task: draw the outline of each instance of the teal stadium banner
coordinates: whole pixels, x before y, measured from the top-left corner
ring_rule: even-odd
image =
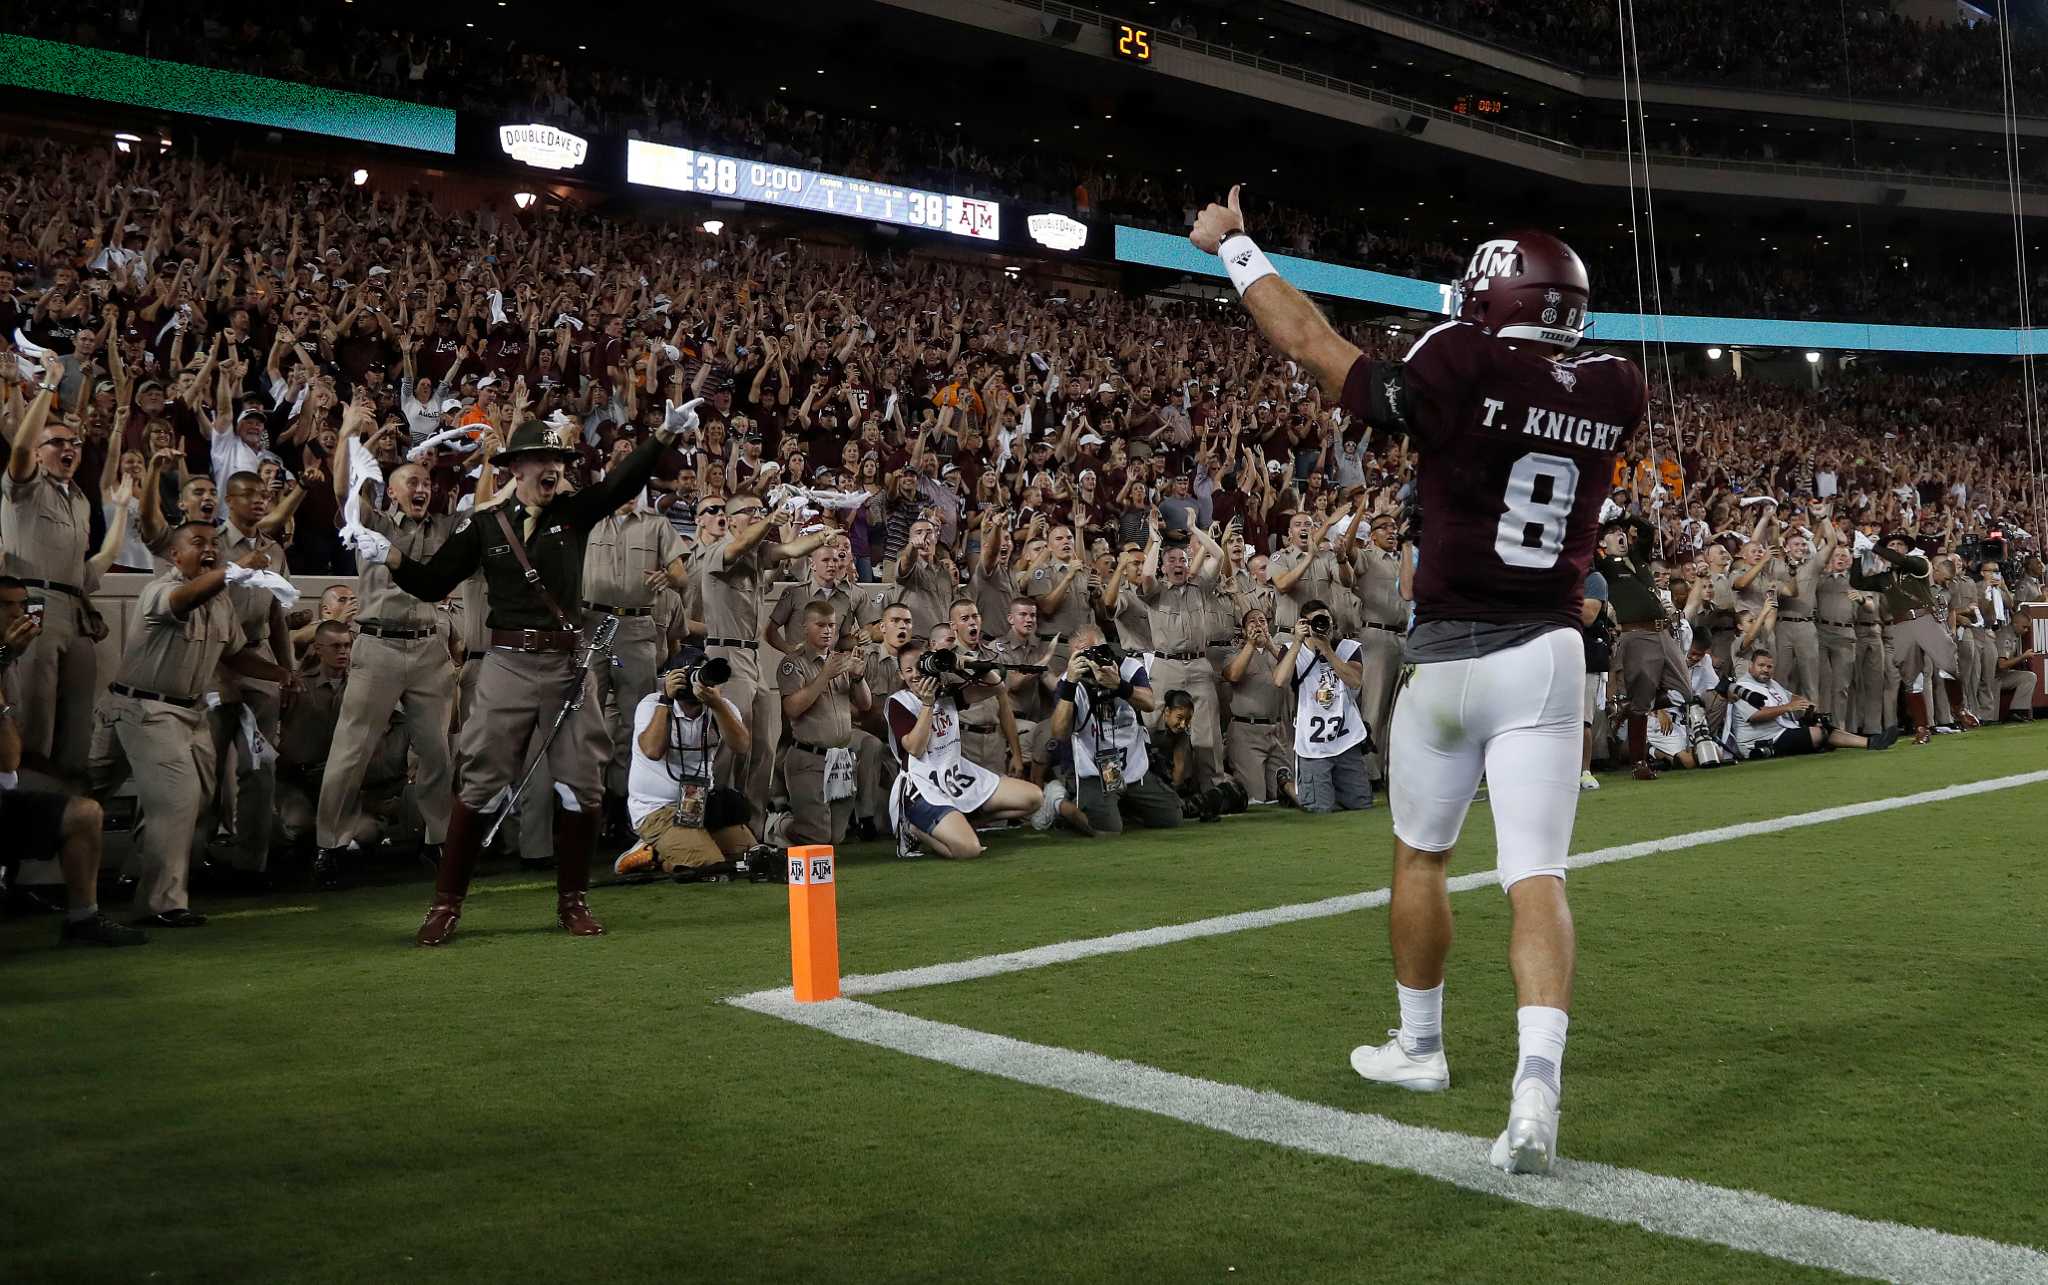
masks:
[[[1593,340],[1609,343],[1663,342],[1684,344],[1816,350],[1881,351],[2002,356],[2018,356],[2024,351],[2048,356],[2048,333],[2036,330],[1777,320],[1755,318],[1594,312],[1589,333]],[[1290,282],[1306,292],[1440,315],[1448,309],[1448,285],[1269,252],[1269,258]],[[1115,228],[1115,256],[1117,261],[1228,279],[1216,256],[1198,252],[1185,236],[1120,225]]]
[[[0,32],[0,85],[281,129],[452,155],[456,146],[456,115],[453,110]]]

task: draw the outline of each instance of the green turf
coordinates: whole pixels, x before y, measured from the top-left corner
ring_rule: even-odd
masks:
[[[0,1132],[9,1162],[0,1202],[0,1280],[658,1279],[663,1280],[1490,1280],[1513,1274],[1591,1281],[1799,1280],[1784,1264],[1477,1196],[1419,1178],[1296,1153],[875,1050],[716,1003],[721,996],[788,981],[782,891],[760,887],[603,889],[593,899],[613,934],[577,942],[551,928],[548,892],[509,872],[481,880],[455,944],[437,953],[406,946],[426,897],[423,884],[201,906],[256,911],[128,952],[57,953],[47,919],[0,924]],[[2006,1240],[2048,1241],[2030,1194],[2044,1103],[2032,1051],[2041,1044],[2042,786],[1581,872],[1573,881],[1584,958],[1568,1073],[1567,1153]],[[1442,1099],[1367,1099],[1342,1063],[1348,1044],[1390,1023],[1381,911],[882,998],[891,1007],[1477,1134],[1492,1132],[1511,1053],[1497,894],[1464,893],[1449,1016],[1457,1087]],[[980,864],[897,863],[877,848],[842,853],[839,895],[846,971],[878,971],[1375,887],[1386,881],[1385,810],[1334,820],[1270,813],[1109,844],[1001,835]],[[1583,800],[1579,850],[2048,766],[2039,735],[2000,730],[1879,756],[1854,755],[1609,786]],[[1490,864],[1491,822],[1475,807],[1459,869]]]

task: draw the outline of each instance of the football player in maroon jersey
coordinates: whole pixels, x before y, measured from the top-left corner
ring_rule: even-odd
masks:
[[[1246,231],[1235,187],[1225,204],[1211,204],[1198,215],[1190,239],[1202,251],[1218,254],[1259,328],[1278,350],[1314,374],[1327,394],[1374,431],[1405,436],[1418,453],[1422,526],[1414,585],[1415,620],[1403,656],[1415,668],[1392,716],[1390,793],[1396,843],[1390,925],[1402,1024],[1386,1045],[1358,1047],[1350,1060],[1361,1077],[1420,1091],[1442,1091],[1450,1083],[1441,1034],[1442,982],[1453,931],[1444,870],[1484,771],[1496,824],[1499,877],[1514,912],[1509,957],[1518,999],[1519,1050],[1507,1127],[1492,1147],[1491,1162],[1512,1172],[1548,1172],[1555,1154],[1560,1078],[1575,964],[1574,932],[1563,881],[1578,797],[1583,643],[1578,626],[1582,586],[1597,543],[1599,511],[1617,452],[1646,411],[1647,387],[1638,366],[1614,354],[1572,355],[1588,324],[1589,282],[1580,258],[1554,235],[1532,231],[1506,233],[1478,246],[1453,297],[1452,318],[1422,335],[1401,363],[1374,362],[1334,331],[1315,306],[1279,275]]]

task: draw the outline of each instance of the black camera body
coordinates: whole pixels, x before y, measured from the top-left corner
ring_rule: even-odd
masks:
[[[694,699],[694,693],[699,686],[707,688],[719,687],[731,679],[732,673],[730,662],[723,657],[701,656],[679,667],[686,681],[678,698]]]
[[[1114,644],[1104,641],[1081,650],[1079,655],[1098,666],[1111,671],[1118,670],[1124,658],[1122,651]]]
[[[1224,780],[1205,788],[1197,789],[1191,786],[1181,794],[1182,814],[1184,819],[1205,822],[1219,821],[1222,816],[1240,814],[1247,810],[1249,802],[1247,790],[1234,780]]]
[[[1333,617],[1328,613],[1319,611],[1305,618],[1313,635],[1322,638],[1330,637],[1334,627]]]

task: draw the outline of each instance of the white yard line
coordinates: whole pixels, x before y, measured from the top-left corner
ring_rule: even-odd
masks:
[[[871,995],[965,981],[1190,940],[1339,915],[1387,904],[1391,890],[1384,888],[1181,923],[1057,943],[954,962],[842,978],[841,991],[846,996]],[[2035,771],[1763,820],[1754,821],[1595,850],[1569,857],[1568,866],[1582,868],[1724,842],[2047,782],[2048,771]],[[1497,886],[1496,873],[1487,869],[1454,877],[1447,881],[1452,893]]]
[[[1189,1123],[1236,1137],[1411,1173],[1522,1204],[1561,1210],[1661,1234],[1767,1256],[1780,1261],[1889,1281],[1941,1284],[2048,1282],[2048,1256],[2032,1248],[1853,1216],[1740,1190],[1567,1158],[1550,1178],[1510,1177],[1486,1165],[1487,1139],[1434,1130],[1075,1050],[1039,1045],[910,1016],[848,999],[798,1005],[785,989],[734,997],[729,1003],[845,1038],[964,1069]],[[1778,828],[1814,822],[1787,818]]]

